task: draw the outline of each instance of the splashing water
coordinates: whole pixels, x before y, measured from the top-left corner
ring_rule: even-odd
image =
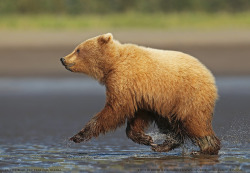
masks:
[[[158,129],[154,128],[156,129],[154,129],[146,134],[150,136],[151,136],[154,142],[154,143],[159,144],[164,142],[167,136],[168,135],[160,133]]]
[[[250,142],[250,128],[248,120],[245,119],[247,118],[240,118],[242,119],[237,119],[234,121],[233,122],[230,127],[226,132],[224,135],[222,135],[221,139],[224,147],[239,147],[243,148],[248,147],[248,146]]]

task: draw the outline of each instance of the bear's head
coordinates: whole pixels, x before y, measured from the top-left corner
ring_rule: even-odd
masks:
[[[108,34],[101,35],[87,40],[82,43],[75,48],[73,52],[61,59],[62,64],[64,65],[66,69],[72,72],[76,72],[83,73],[95,78],[96,79],[101,82],[107,72],[111,70],[113,64],[116,56],[118,55],[118,51],[117,46],[119,45],[117,41],[113,40],[113,37],[111,33],[106,33]]]

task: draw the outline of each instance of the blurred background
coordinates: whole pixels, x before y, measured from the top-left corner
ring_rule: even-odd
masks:
[[[66,144],[61,139],[65,140],[81,129],[94,114],[101,110],[105,102],[105,88],[85,75],[68,72],[61,64],[59,59],[70,53],[78,44],[91,37],[108,32],[113,33],[114,37],[122,43],[133,43],[154,48],[181,51],[196,57],[210,69],[216,78],[220,96],[215,112],[214,121],[214,128],[219,137],[224,140],[223,147],[233,147],[237,144],[242,143],[241,148],[247,147],[249,152],[249,136],[250,94],[250,0],[245,0],[113,0],[0,0],[0,133],[0,143],[5,144],[24,144],[20,149],[26,149],[36,143],[46,146],[57,146],[63,142],[63,150]],[[135,146],[135,151],[141,147],[127,139],[123,128],[110,136],[101,138],[103,146]],[[95,145],[88,145],[88,149],[101,147],[95,143]],[[12,163],[0,162],[8,167]],[[6,145],[5,153],[11,152]],[[227,153],[225,148],[223,153]]]
[[[0,0],[0,49],[1,53],[0,74],[1,77],[67,77],[72,77],[77,76],[64,70],[57,59],[66,55],[72,51],[75,46],[88,38],[108,32],[112,32],[115,38],[124,43],[128,42],[156,48],[167,49],[171,49],[188,53],[196,57],[208,66],[216,76],[221,75],[250,75],[249,61],[250,25],[250,2],[247,0],[187,0],[150,0],[146,2],[143,0],[72,0],[7,0]]]

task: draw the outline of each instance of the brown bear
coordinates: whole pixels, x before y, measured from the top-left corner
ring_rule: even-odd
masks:
[[[201,154],[218,154],[220,147],[220,141],[215,135],[211,125],[215,103],[217,98],[217,90],[214,78],[209,70],[195,58],[182,52],[152,49],[132,44],[122,44],[113,39],[113,35],[109,33],[89,39],[78,45],[72,53],[61,59],[62,64],[70,71],[84,73],[94,78],[106,87],[106,104],[102,111],[93,117],[80,132],[69,139],[77,143],[90,140],[91,138],[114,130],[127,122],[126,135],[133,141],[140,144],[151,146],[153,151],[164,152],[169,151],[183,144],[185,139],[190,139],[195,144],[199,146]],[[144,132],[152,122],[155,122],[161,133],[167,134],[166,140],[161,144],[155,144],[151,137]]]

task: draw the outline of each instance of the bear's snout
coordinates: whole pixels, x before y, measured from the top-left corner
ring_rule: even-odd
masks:
[[[73,72],[71,68],[71,67],[75,65],[75,63],[72,63],[68,64],[65,59],[66,58],[60,58],[60,60],[63,66],[68,70],[72,72]]]
[[[63,65],[65,66],[65,60],[66,59],[62,58],[60,60]]]

